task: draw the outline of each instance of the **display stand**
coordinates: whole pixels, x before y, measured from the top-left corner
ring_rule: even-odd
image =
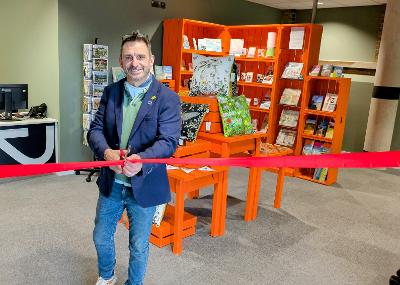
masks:
[[[82,101],[83,113],[82,117],[83,137],[83,144],[88,146],[87,137],[87,132],[90,128],[90,124],[93,120],[98,109],[103,91],[108,84],[108,46],[98,44],[98,38],[95,38],[94,44],[83,44],[83,97]],[[88,172],[88,175],[85,181],[90,182],[92,176],[100,171],[100,168],[92,168],[88,169],[79,169],[75,171],[76,176],[83,172]],[[96,160],[95,155],[92,160]]]

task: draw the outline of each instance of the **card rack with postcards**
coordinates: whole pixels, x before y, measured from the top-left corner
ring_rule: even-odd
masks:
[[[303,100],[303,104],[305,107],[300,114],[298,131],[299,132],[295,155],[301,155],[319,154],[330,153],[340,153],[342,143],[350,85],[350,78],[312,77],[310,76],[305,78],[305,84]],[[327,169],[323,168],[311,169],[302,168],[298,170],[297,175],[302,178],[323,184],[329,185],[335,182],[337,178],[338,169]]]

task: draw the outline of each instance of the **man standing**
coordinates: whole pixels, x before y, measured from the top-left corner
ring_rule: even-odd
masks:
[[[127,285],[142,284],[147,266],[152,219],[157,205],[170,201],[170,193],[165,164],[154,164],[130,163],[128,159],[153,158],[166,158],[171,156],[176,148],[181,129],[180,108],[180,101],[178,95],[158,82],[150,72],[154,62],[149,39],[137,31],[122,39],[119,62],[127,77],[105,88],[96,116],[90,127],[88,134],[88,141],[91,148],[99,160],[120,160],[123,153],[127,160],[123,166],[114,166],[107,168],[102,168],[97,182],[99,191],[93,237],[98,257],[98,264],[99,276],[96,285],[115,284],[116,280],[114,269],[116,263],[114,237],[117,224],[124,209],[127,210],[130,225],[129,234],[129,248],[130,252]]]

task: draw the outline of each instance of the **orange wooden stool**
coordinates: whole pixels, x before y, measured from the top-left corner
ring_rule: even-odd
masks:
[[[264,133],[253,133],[255,134],[228,137],[224,137],[223,134],[199,134],[199,138],[207,140],[212,143],[211,152],[215,155],[221,157],[231,157],[239,154],[241,155],[245,152],[252,156],[260,156],[260,149],[261,139],[268,135]],[[248,186],[247,195],[246,208],[244,217],[245,221],[251,221],[251,216],[247,205],[253,205],[253,201],[254,193],[258,193],[260,185],[260,169],[254,167],[250,167],[249,170]],[[228,181],[226,178],[224,187],[228,189]]]
[[[226,167],[213,167],[214,171],[205,171],[195,170],[189,173],[186,173],[181,170],[168,170],[168,176],[171,189],[176,195],[176,199],[174,211],[173,238],[173,244],[172,249],[174,254],[179,255],[182,253],[182,244],[184,224],[184,198],[185,194],[190,193],[206,186],[214,185],[211,228],[211,237],[223,236],[225,227],[226,207],[227,190],[224,186],[224,181],[226,178]]]
[[[277,172],[277,178],[275,196],[274,204],[274,208],[280,208],[280,204],[283,192],[284,176],[289,175],[293,176],[293,169],[282,167],[280,168],[257,168],[256,171],[257,172],[251,180],[249,178],[249,184],[246,201],[245,218],[246,221],[256,220],[255,219],[257,215],[258,205],[258,200],[260,188],[261,172],[263,170],[268,171]],[[289,148],[279,146],[265,143],[262,143],[260,147],[260,152],[258,156],[264,157],[275,156],[280,156],[289,155],[294,152]]]

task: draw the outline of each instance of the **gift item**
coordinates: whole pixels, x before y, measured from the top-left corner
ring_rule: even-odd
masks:
[[[248,105],[247,104],[245,95],[241,95],[236,97],[222,96],[218,96],[218,103],[223,125],[224,136],[228,137],[236,135],[250,134],[255,133],[251,122],[251,118]]]
[[[195,141],[197,137],[198,132],[206,114],[209,112],[209,107],[205,104],[201,104],[181,103],[181,109],[182,127],[181,136],[186,138],[189,141]]]
[[[221,57],[208,57],[197,54],[192,54],[193,74],[189,96],[215,95],[217,94],[226,96],[231,95],[231,75],[234,57],[233,56]]]

